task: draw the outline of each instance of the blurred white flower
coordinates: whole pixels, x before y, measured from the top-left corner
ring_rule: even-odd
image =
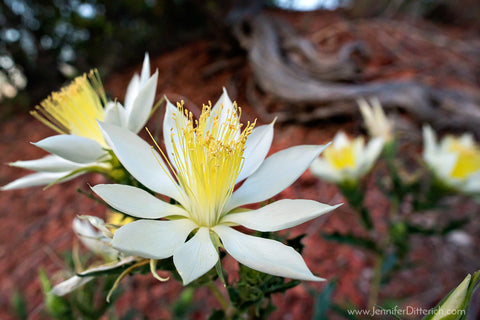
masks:
[[[72,223],[73,231],[82,243],[86,247],[91,251],[96,254],[101,255],[105,260],[110,261],[114,260],[118,255],[118,251],[112,248],[110,244],[111,240],[111,237],[107,237],[102,231],[94,227],[88,220],[88,216],[75,217]],[[97,218],[101,223],[99,227],[102,228],[106,228],[104,223],[102,219]]]
[[[51,291],[51,293],[60,296],[66,295],[94,279],[96,274],[122,267],[138,260],[136,257],[122,257],[121,253],[113,248],[110,243],[114,234],[109,227],[115,227],[129,223],[134,219],[128,218],[123,219],[124,215],[119,213],[109,212],[107,215],[107,223],[98,217],[86,215],[78,216],[73,220],[72,227],[79,240],[92,252],[103,257],[104,264],[83,271],[56,285]]]
[[[311,166],[312,172],[318,177],[327,181],[339,184],[352,182],[356,182],[370,171],[381,152],[384,142],[383,138],[373,138],[366,146],[363,137],[358,137],[352,140],[349,139],[344,132],[340,131],[335,137],[332,144],[323,152],[323,156],[314,160]]]
[[[372,138],[379,137],[383,139],[385,143],[392,141],[393,137],[393,123],[387,118],[381,105],[378,99],[374,98],[370,100],[370,104],[364,99],[358,99],[357,102],[359,106],[364,122],[369,134]]]
[[[437,178],[449,187],[467,193],[480,193],[480,150],[479,146],[474,140],[471,134],[466,133],[459,137],[448,135],[438,143],[436,135],[430,126],[426,125],[423,128],[423,136],[424,142],[423,157],[426,163]]]
[[[130,131],[107,123],[100,124],[106,139],[123,166],[139,181],[151,190],[177,200],[178,204],[173,205],[158,198],[141,189],[120,184],[96,185],[92,190],[113,208],[140,219],[117,229],[112,242],[113,247],[128,254],[155,260],[171,257],[185,285],[206,273],[219,261],[218,248],[220,245],[239,262],[251,268],[274,275],[298,279],[315,281],[324,280],[312,274],[299,253],[292,248],[277,241],[247,235],[231,227],[239,225],[263,232],[272,232],[295,226],[332,210],[337,206],[330,206],[310,200],[280,200],[256,210],[235,210],[241,206],[267,200],[292,184],[308,167],[325,146],[306,145],[293,147],[279,152],[265,159],[273,139],[273,123],[255,128],[249,122],[242,131],[236,108],[225,91],[214,107],[204,106],[201,116],[196,122],[180,103],[177,108],[167,101],[163,131],[167,154],[162,157],[148,144]],[[235,184],[244,180],[243,184],[234,191]]]
[[[32,144],[45,150],[52,154],[39,159],[24,161],[16,161],[9,165],[30,170],[37,172],[16,180],[2,187],[1,190],[6,190],[37,186],[66,181],[88,171],[101,172],[108,172],[112,167],[110,161],[109,148],[104,139],[96,121],[100,120],[127,128],[136,134],[146,122],[152,109],[155,96],[158,74],[150,75],[149,58],[146,54],[141,76],[134,75],[127,90],[125,109],[120,103],[107,101],[98,72],[94,71],[74,79],[72,83],[58,92],[55,92],[41,103],[32,114],[43,123],[60,134],[52,136]]]

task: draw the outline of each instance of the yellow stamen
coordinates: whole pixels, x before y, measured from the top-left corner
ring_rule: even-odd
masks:
[[[97,70],[93,70],[87,75],[85,74],[74,79],[71,84],[57,92],[52,93],[50,97],[41,102],[31,114],[40,121],[49,127],[61,134],[72,134],[92,139],[106,147],[107,145],[95,120],[104,121],[104,111],[103,107],[106,103],[106,98],[102,84]]]
[[[355,158],[354,147],[354,143],[350,143],[346,145],[339,148],[335,148],[333,145],[327,148],[324,152],[324,158],[337,170],[348,168],[354,168],[356,163]]]
[[[218,223],[222,217],[224,206],[232,194],[236,180],[243,166],[243,154],[247,138],[254,128],[255,123],[248,123],[242,132],[237,111],[241,112],[234,103],[234,112],[228,112],[226,119],[220,120],[221,109],[213,114],[211,103],[204,105],[199,119],[194,121],[191,113],[184,109],[183,102],[177,105],[179,114],[174,118],[177,126],[178,140],[176,144],[172,132],[173,162],[177,170],[175,176],[181,188],[188,199],[188,208],[184,208],[189,212],[192,219],[200,226],[211,227]],[[186,125],[181,117],[182,113],[186,118]]]
[[[456,139],[452,138],[452,139],[449,145],[449,151],[456,153],[458,156],[457,161],[451,173],[452,177],[460,179],[464,179],[473,173],[480,170],[480,151],[478,147],[474,146],[468,147],[462,144]]]

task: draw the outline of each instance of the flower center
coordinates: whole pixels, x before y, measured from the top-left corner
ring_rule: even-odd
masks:
[[[248,123],[242,132],[241,125],[237,116],[237,107],[234,103],[234,111],[228,113],[225,119],[220,120],[221,109],[212,114],[211,104],[203,106],[202,114],[198,120],[194,121],[191,113],[184,109],[183,104],[177,104],[178,110],[186,116],[186,123],[179,117],[175,117],[179,136],[176,144],[172,132],[173,160],[177,169],[176,177],[180,186],[188,197],[189,207],[185,209],[190,213],[192,219],[200,226],[210,227],[216,225],[224,213],[223,208],[233,192],[235,182],[243,166],[243,155],[245,143],[255,124]]]
[[[480,150],[476,146],[468,147],[462,144],[455,138],[449,145],[449,151],[456,153],[458,156],[457,161],[451,173],[452,177],[460,179],[464,179],[473,173],[480,170]]]
[[[324,152],[324,158],[337,170],[348,168],[354,168],[355,164],[355,156],[354,152],[353,143],[348,143],[350,144],[344,146],[335,148],[334,146],[327,148]]]
[[[103,107],[106,103],[106,98],[102,84],[97,70],[93,70],[87,75],[85,74],[74,79],[71,84],[57,92],[52,93],[50,97],[41,102],[31,114],[40,121],[49,127],[61,134],[71,134],[92,139],[98,142],[103,146],[107,145],[95,120],[104,121],[104,111]]]

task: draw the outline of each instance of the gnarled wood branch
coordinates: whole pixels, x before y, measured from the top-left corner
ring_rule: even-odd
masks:
[[[360,67],[353,57],[353,53],[358,52],[362,53],[363,47],[359,42],[346,44],[336,56],[327,56],[318,54],[311,43],[297,35],[287,23],[272,15],[261,14],[234,28],[235,34],[240,43],[248,52],[248,58],[255,82],[261,90],[281,101],[292,104],[290,110],[270,115],[277,116],[279,121],[293,121],[307,122],[334,116],[353,115],[359,113],[355,100],[361,97],[377,97],[385,108],[400,108],[408,112],[421,123],[426,122],[440,128],[457,128],[466,129],[480,135],[480,97],[443,89],[435,88],[417,81],[387,81],[357,84],[339,82],[336,80],[355,79],[357,71]],[[306,110],[305,106],[315,106]]]

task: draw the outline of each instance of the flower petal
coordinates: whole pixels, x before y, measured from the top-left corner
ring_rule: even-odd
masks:
[[[476,193],[480,193],[480,172],[477,172],[468,177],[468,178],[463,184],[461,188],[461,190],[467,193],[475,194]]]
[[[268,199],[277,194],[289,186],[308,168],[311,163],[327,146],[305,145],[301,145],[282,150],[267,158],[262,164],[233,194],[226,206],[225,212],[242,205],[258,202]]]
[[[335,149],[340,149],[349,145],[350,144],[350,140],[345,133],[346,132],[340,131],[335,135],[334,139],[332,143],[332,147],[337,148]]]
[[[175,107],[167,98],[166,101],[166,110],[164,118],[163,127],[163,131],[164,141],[168,158],[170,159],[170,163],[176,168],[177,168],[173,155],[175,151],[173,147],[172,140],[177,148],[181,145],[179,141],[179,135],[183,133],[180,132],[186,127],[187,122],[186,118],[182,112]],[[176,154],[181,157],[180,161],[184,162],[183,156],[183,152],[177,152]]]
[[[74,135],[56,135],[44,139],[36,143],[31,143],[36,146],[70,161],[78,163],[84,163],[95,162],[107,153],[99,143],[91,139]]]
[[[366,147],[361,150],[358,154],[359,162],[355,171],[355,176],[351,178],[359,178],[365,174],[369,172],[374,165],[381,152],[383,148],[384,142],[383,138],[378,137],[370,140]]]
[[[114,260],[118,255],[118,251],[115,250],[109,245],[110,239],[106,238],[101,231],[94,229],[92,225],[87,221],[75,217],[72,223],[72,228],[75,233],[82,243],[91,251],[104,257],[108,260]]]
[[[424,142],[423,155],[424,159],[427,161],[432,158],[436,154],[437,144],[436,134],[435,133],[429,125],[424,125],[423,128],[423,138]]]
[[[147,53],[145,53],[144,59],[143,61],[141,74],[140,83],[143,84],[147,81],[150,76],[150,63],[149,54]]]
[[[342,170],[337,170],[332,167],[329,162],[321,158],[316,158],[311,164],[310,168],[313,174],[322,179],[328,182],[335,183],[343,180],[344,175]]]
[[[225,123],[228,117],[232,113],[236,115],[236,110],[234,109],[232,101],[231,101],[225,88],[223,88],[223,93],[215,104],[212,109],[212,112],[210,116],[211,120],[213,120],[213,117],[217,115],[219,116],[219,123]]]
[[[378,137],[371,140],[370,140],[365,150],[367,162],[370,163],[370,167],[371,167],[381,153],[384,143],[384,139],[380,137]]]
[[[150,115],[153,105],[155,97],[158,78],[158,70],[142,87],[139,91],[133,102],[131,109],[127,109],[127,115],[128,127],[133,133],[138,133],[146,123]]]
[[[92,276],[82,277],[75,275],[74,276],[54,286],[50,292],[50,293],[60,297],[72,292],[73,291],[94,279],[95,277]]]
[[[118,229],[115,233],[112,242],[112,246],[116,249],[130,255],[138,256],[151,259],[163,259],[172,256],[176,249],[182,246],[190,232],[197,227],[193,222],[187,219],[179,219],[181,220],[166,221],[138,220],[127,224]]]
[[[126,125],[126,114],[125,110],[122,105],[118,102],[108,102],[105,108],[105,116],[104,121],[108,123],[116,125],[121,127],[125,127]]]
[[[219,123],[226,123],[229,117],[234,117],[238,123],[239,122],[237,111],[229,97],[227,91],[223,86],[223,93],[213,107],[210,116],[208,120],[208,128],[210,129],[213,124],[214,119],[217,115]],[[235,140],[239,137],[241,132],[240,127],[234,137]],[[219,139],[223,139],[223,137],[216,137]]]
[[[274,240],[250,236],[242,233],[232,228],[221,225],[217,225],[213,229],[219,236],[227,252],[234,258],[241,263],[253,269],[266,273],[278,276],[295,279],[313,281],[321,281],[325,279],[317,277],[311,273],[300,254],[292,248]]]
[[[274,122],[270,123],[272,124],[256,127],[248,137],[245,146],[245,150],[243,154],[245,160],[244,161],[243,167],[238,177],[237,176],[236,184],[251,175],[261,164],[264,160],[267,155],[271,145],[273,138],[273,126]]]
[[[178,206],[172,205],[155,197],[143,190],[132,186],[117,184],[100,184],[92,187],[92,190],[101,198],[111,206],[116,209],[131,216],[147,219],[159,219],[168,216],[175,215],[188,216],[184,209]]]
[[[150,189],[156,192],[170,197],[180,202],[184,201],[176,183],[170,174],[166,165],[159,154],[147,143],[129,130],[105,123],[98,123],[108,143],[122,164],[127,170],[131,174],[140,182]]]
[[[183,280],[183,284],[186,285],[198,278],[210,270],[217,262],[219,258],[216,250],[210,238],[209,229],[202,227],[198,231],[193,238],[188,241],[182,246],[175,251],[173,258],[174,263],[177,270]]]
[[[135,73],[132,78],[127,87],[124,103],[125,108],[126,110],[130,110],[132,108],[134,99],[135,99],[140,89],[140,76],[136,73]]]
[[[0,188],[3,191],[23,188],[30,187],[47,185],[54,182],[59,179],[68,175],[70,172],[42,172],[38,173],[31,174],[15,180]],[[74,175],[62,181],[63,182],[72,179],[78,175]]]
[[[10,166],[22,168],[35,171],[52,172],[61,172],[72,171],[82,167],[82,165],[65,159],[55,155],[48,155],[44,157],[36,160],[18,161],[9,164]]]
[[[229,214],[223,218],[222,223],[233,222],[254,230],[265,232],[270,232],[277,231],[296,226],[333,210],[340,205],[331,206],[311,200],[297,200],[283,199],[256,210],[238,213]]]

